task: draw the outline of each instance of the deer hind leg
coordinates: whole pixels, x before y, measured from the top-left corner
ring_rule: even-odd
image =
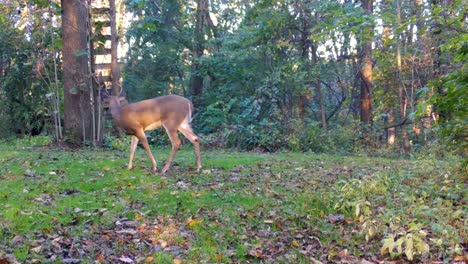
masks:
[[[177,134],[177,130],[176,129],[172,129],[167,126],[164,126],[171,142],[172,146],[172,150],[170,155],[163,168],[162,173],[163,174],[165,174],[169,169],[172,162],[175,156],[177,151],[179,150],[181,143],[181,142]]]
[[[197,166],[197,171],[199,172],[202,167],[200,149],[199,138],[192,130],[188,122],[184,122],[179,128],[179,130],[193,145],[196,158]]]
[[[152,169],[155,173],[157,170],[157,164],[149,147],[147,139],[145,134],[144,133],[143,129],[140,129],[135,135],[142,144],[152,164]],[[133,138],[132,140],[132,145],[133,143]]]
[[[135,136],[132,136],[131,144],[130,149],[130,156],[128,165],[128,169],[131,170],[133,167],[133,162],[135,151],[137,147],[139,139]]]

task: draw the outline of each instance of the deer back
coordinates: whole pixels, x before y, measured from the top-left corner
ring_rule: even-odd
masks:
[[[189,100],[183,97],[175,95],[169,95],[141,101],[120,108],[119,125],[126,130],[127,133],[131,134],[137,129],[143,128],[144,131],[156,129],[163,126],[176,128],[186,120],[190,122],[193,105]]]

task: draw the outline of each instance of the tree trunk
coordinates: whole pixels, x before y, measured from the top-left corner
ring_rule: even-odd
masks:
[[[397,75],[396,77],[398,85],[399,93],[400,111],[400,115],[401,121],[406,120],[407,116],[408,98],[406,90],[403,81],[401,77],[402,68],[401,55],[401,40],[397,34],[396,42],[397,40]],[[406,125],[402,124],[401,127],[402,144],[403,148],[406,153],[410,152],[411,148],[409,142],[407,130]],[[397,24],[397,28],[401,23],[401,13],[400,0],[396,0]]]
[[[395,141],[396,132],[396,128],[395,127],[391,127],[386,129],[386,132],[387,146],[393,146],[393,145]],[[385,122],[387,126],[389,125],[393,125],[395,122],[395,114],[393,109],[390,109],[388,112],[388,117]]]
[[[433,42],[434,51],[433,52],[433,78],[438,79],[447,73],[447,63],[444,61],[441,48],[445,41],[444,41],[442,32],[442,28],[437,19],[432,19],[433,21],[431,27]],[[441,1],[443,0],[430,0],[431,4],[436,8],[442,5],[448,6],[452,4],[454,0]],[[447,115],[446,113],[438,109],[437,105],[434,106],[434,111],[439,113],[437,114],[442,117],[446,117]],[[441,85],[437,85],[437,93],[441,95],[445,95],[444,89]],[[449,16],[445,10],[436,15],[444,17]]]
[[[310,15],[307,6],[309,3],[309,1],[299,1],[297,6],[299,15],[302,19],[301,39],[302,53],[302,60],[304,61],[307,74],[309,77],[311,71],[310,58],[309,60],[311,46],[310,33],[311,26],[310,25]],[[301,120],[304,121],[306,116],[306,105],[308,104],[308,100],[306,94],[307,90],[306,92],[300,92],[298,99],[298,115]],[[308,79],[305,84],[308,90]]]
[[[327,121],[325,107],[324,98],[321,87],[320,74],[320,64],[318,59],[316,46],[312,43],[310,38],[311,24],[311,12],[309,6],[311,4],[310,1],[301,1],[298,6],[299,10],[298,11],[302,19],[301,39],[302,49],[302,58],[306,65],[306,70],[308,75],[310,75],[311,67],[310,56],[312,56],[312,62],[317,69],[315,73],[315,77],[314,84],[317,102],[320,107],[320,120],[322,125],[322,129],[326,131],[327,129]],[[299,103],[298,107],[299,111],[299,116],[304,119],[304,109],[303,111],[304,102],[307,102],[307,97],[303,94],[299,94]],[[316,23],[318,23],[318,19],[316,17]]]
[[[200,68],[199,59],[203,56],[205,39],[204,41],[204,26],[206,22],[206,14],[208,11],[208,0],[197,0],[196,22],[195,33],[195,39],[192,52],[194,59],[192,64],[191,71],[190,91],[192,96],[197,97],[201,96],[203,92],[203,77],[200,73]]]
[[[121,91],[120,80],[121,75],[120,68],[118,62],[118,52],[117,54],[118,46],[118,41],[119,37],[117,32],[116,9],[115,0],[109,0],[110,15],[111,41],[111,73],[112,87],[112,91],[114,95],[118,95]]]
[[[60,102],[59,85],[57,61],[57,55],[58,53],[56,49],[55,42],[55,34],[54,29],[52,24],[51,22],[50,28],[51,40],[53,44],[52,57],[53,61],[54,77],[53,104],[54,114],[53,114],[55,133],[55,139],[60,142],[63,138],[62,131],[61,117],[60,112]]]
[[[72,144],[81,145],[87,142],[93,141],[92,120],[92,106],[90,100],[89,77],[89,64],[87,38],[88,34],[87,29],[87,19],[88,13],[85,1],[80,1],[62,0],[62,14],[63,70],[64,113],[65,124],[64,137]]]
[[[373,84],[372,81],[372,33],[373,29],[372,26],[368,26],[363,29],[360,57],[360,73],[361,81],[360,104],[360,119],[363,124],[367,124],[371,122],[372,99],[371,94]],[[373,0],[361,0],[361,4],[367,15],[372,15],[373,11]]]
[[[317,71],[315,81],[315,85],[316,97],[317,97],[320,108],[320,116],[321,120],[322,128],[325,132],[327,129],[327,122],[325,106],[325,102],[321,87],[320,73],[320,69],[319,64],[317,53],[315,46],[313,46],[312,51],[312,56],[314,64],[317,65]]]

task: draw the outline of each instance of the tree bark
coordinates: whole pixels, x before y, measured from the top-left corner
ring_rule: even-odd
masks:
[[[62,16],[63,68],[64,113],[65,122],[64,136],[70,144],[80,145],[93,140],[92,121],[92,106],[90,100],[89,77],[89,65],[87,38],[88,34],[87,29],[87,19],[88,13],[85,1],[73,0],[62,0]]]
[[[401,39],[397,34],[397,75],[396,77],[398,85],[399,92],[400,112],[400,116],[401,120],[406,120],[407,116],[408,97],[404,85],[403,81],[401,77],[402,68],[401,55]],[[409,142],[408,133],[406,127],[406,125],[402,125],[401,128],[402,144],[403,148],[406,153],[410,152],[411,148]],[[400,0],[396,0],[397,26],[401,25],[401,13]]]
[[[315,73],[314,80],[314,84],[317,102],[320,107],[320,121],[322,125],[322,129],[326,131],[327,129],[327,121],[325,107],[324,98],[321,87],[320,72],[320,65],[317,53],[316,45],[312,43],[310,34],[311,28],[311,12],[309,6],[311,4],[309,0],[304,1],[300,1],[298,4],[298,12],[302,18],[301,39],[302,50],[301,55],[305,65],[308,76],[310,76],[311,70],[311,62],[310,60],[312,56],[312,62],[317,69]],[[300,93],[298,103],[298,108],[299,116],[302,120],[305,116],[304,104],[308,101],[306,95]],[[315,22],[318,23],[317,17]]]
[[[320,76],[320,70],[318,58],[317,53],[315,46],[313,46],[312,51],[312,56],[314,64],[317,65],[317,71],[316,75],[315,84],[316,97],[317,97],[320,108],[320,115],[322,126],[322,128],[325,132],[327,129],[327,122],[325,106],[325,102],[324,97],[322,91]]]
[[[363,124],[367,124],[371,122],[372,98],[371,93],[373,85],[372,80],[372,41],[371,37],[373,28],[372,26],[368,26],[363,29],[360,57],[360,74],[361,80],[360,103],[360,119]],[[373,0],[361,0],[361,6],[365,11],[367,15],[372,15],[373,11]]]
[[[193,47],[192,53],[194,58],[191,69],[191,73],[190,90],[192,96],[197,97],[201,96],[203,92],[203,77],[200,73],[200,68],[199,59],[203,56],[205,39],[204,41],[204,28],[206,21],[206,14],[208,11],[208,0],[197,0],[196,22],[195,33],[195,41]]]
[[[110,17],[111,39],[111,71],[112,89],[113,95],[117,95],[121,92],[120,79],[121,76],[120,67],[118,63],[118,40],[119,38],[117,28],[117,21],[115,0],[109,0]]]

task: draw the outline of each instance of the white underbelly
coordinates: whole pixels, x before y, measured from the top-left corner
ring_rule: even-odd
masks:
[[[162,126],[162,122],[160,121],[156,122],[150,124],[144,128],[144,131],[147,131],[154,130],[161,127]]]

